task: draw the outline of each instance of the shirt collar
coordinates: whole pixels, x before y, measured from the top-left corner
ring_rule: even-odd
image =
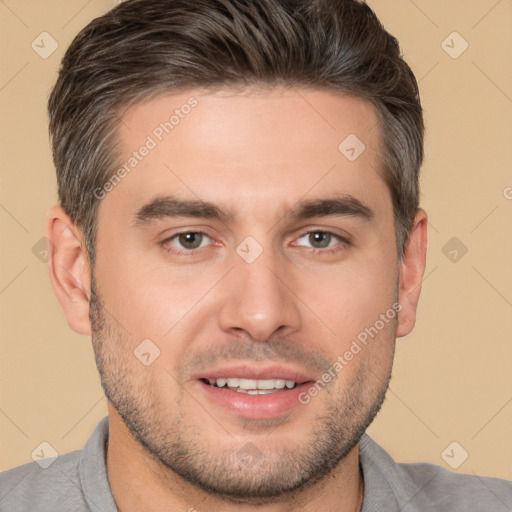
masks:
[[[417,510],[413,503],[415,498],[421,490],[410,478],[407,473],[393,460],[387,452],[364,432],[359,443],[359,462],[364,481],[364,494],[361,512],[374,512],[378,510],[386,510],[386,512],[399,512],[405,509],[412,512]],[[105,456],[109,429],[108,416],[104,416],[97,425],[81,452],[79,464],[79,473],[82,490],[85,499],[92,512],[118,512],[113,498],[108,479]]]
[[[97,425],[84,447],[81,453],[79,464],[79,473],[82,490],[85,499],[89,507],[92,512],[117,512],[117,508],[114,501],[108,480],[105,456],[106,454],[106,444],[108,440],[108,416],[105,416]]]
[[[418,512],[424,510],[434,510],[425,490],[431,481],[435,479],[441,468],[430,464],[422,464],[422,473],[413,480],[410,468],[419,464],[401,464],[394,461],[386,451],[365,433],[360,439],[359,448],[359,458],[363,473],[365,487],[362,512],[373,512],[379,510],[389,512]]]

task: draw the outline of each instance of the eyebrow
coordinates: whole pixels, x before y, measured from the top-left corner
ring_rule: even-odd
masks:
[[[140,208],[134,215],[133,225],[140,226],[149,224],[153,221],[166,218],[181,217],[191,217],[204,219],[217,220],[223,223],[233,223],[235,219],[234,211],[225,209],[215,203],[197,200],[184,199],[171,195],[163,195],[155,198]],[[367,222],[374,218],[374,211],[358,199],[347,194],[324,198],[309,200],[303,200],[294,205],[284,216],[297,221],[322,216],[347,216],[359,218]]]

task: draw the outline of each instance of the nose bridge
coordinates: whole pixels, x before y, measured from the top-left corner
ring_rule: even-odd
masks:
[[[299,328],[300,320],[299,312],[294,297],[289,288],[294,285],[286,282],[290,280],[290,273],[286,269],[285,256],[274,249],[270,237],[266,236],[266,244],[260,244],[254,237],[247,237],[236,248],[236,252],[233,256],[234,267],[226,279],[219,320],[224,330],[245,330],[252,339],[259,341],[263,341],[269,338],[279,327],[294,330]]]

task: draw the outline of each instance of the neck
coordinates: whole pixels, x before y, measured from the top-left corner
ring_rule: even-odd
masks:
[[[109,405],[109,439],[106,460],[108,480],[119,512],[132,512],[143,510],[150,512],[160,512],[164,510],[181,510],[191,512],[200,512],[206,510],[229,512],[252,512],[256,510],[266,512],[285,512],[321,510],[325,512],[360,512],[363,499],[363,479],[359,469],[359,452],[357,444],[333,470],[321,480],[292,494],[288,494],[276,499],[256,502],[234,502],[213,494],[207,493],[179,476],[148,453],[132,435],[120,417]]]

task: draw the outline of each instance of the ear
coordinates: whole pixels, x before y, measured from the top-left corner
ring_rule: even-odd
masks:
[[[416,314],[426,262],[427,238],[427,214],[423,209],[419,209],[416,213],[402,260],[400,264],[399,277],[399,292],[398,301],[402,306],[398,316],[397,337],[402,337],[410,333],[414,327],[416,319]]]
[[[45,227],[48,248],[48,266],[51,283],[58,299],[64,311],[69,326],[79,334],[90,335],[91,331],[89,316],[90,278],[90,268],[81,230],[73,224],[68,216],[60,206],[54,206],[47,212]]]

